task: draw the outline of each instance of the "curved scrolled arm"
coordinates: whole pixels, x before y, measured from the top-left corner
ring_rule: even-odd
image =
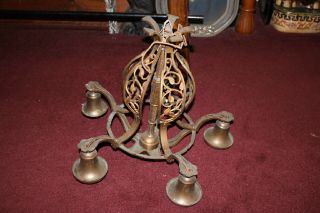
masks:
[[[201,127],[206,123],[213,120],[220,120],[220,121],[229,123],[234,120],[234,117],[232,113],[225,111],[220,111],[222,112],[212,114],[208,114],[201,117],[194,123],[196,124],[190,124],[179,120],[176,122],[178,126],[184,129],[190,130],[194,130],[198,132]]]
[[[115,146],[116,146],[117,142],[114,138],[109,137],[111,136],[104,135],[100,135],[102,136],[98,136],[87,139],[82,139],[78,145],[78,147],[81,151],[82,152],[90,152],[94,151],[99,144],[103,142],[108,142]]]
[[[194,131],[198,132],[201,127],[208,122],[215,120],[218,120],[229,123],[234,120],[233,114],[229,112],[224,111],[220,111],[222,112],[212,114],[208,114],[201,117],[194,123],[187,123],[181,120],[176,121],[177,126],[178,126],[183,129],[174,137],[168,140],[168,142],[170,147],[173,147],[179,143],[182,139],[184,137],[188,135],[193,131]]]
[[[117,138],[109,136],[110,135],[103,135],[81,140],[79,144],[78,143],[78,148],[83,152],[91,152],[95,150],[99,144],[105,142],[110,143],[113,148],[117,148],[124,142],[133,136],[137,129],[139,128],[141,120],[137,114],[134,114],[134,119],[128,131],[127,131],[121,136]],[[102,94],[107,100],[113,112],[122,114],[126,114],[130,112],[127,109],[123,108],[116,104],[116,102],[112,95],[96,81],[90,81],[85,85],[88,91],[95,92]]]
[[[121,136],[117,138],[112,137],[107,135],[103,135],[81,140],[79,144],[78,143],[78,148],[83,152],[91,152],[95,150],[100,143],[106,142],[110,143],[113,148],[119,148],[119,147],[122,143],[126,141],[133,136],[139,127],[140,125],[140,119],[136,116],[135,116],[133,121],[128,131],[127,131]]]
[[[198,174],[197,168],[198,167],[187,160],[180,154],[172,154],[170,157],[174,158],[178,163],[179,165],[179,173],[184,176],[186,177],[190,177],[195,176]]]
[[[117,105],[115,100],[111,94],[110,92],[109,92],[104,88],[96,81],[90,81],[85,85],[88,91],[95,92],[97,92],[103,95],[107,100],[113,112],[114,111],[119,112],[125,114],[130,112],[126,109],[122,108]]]

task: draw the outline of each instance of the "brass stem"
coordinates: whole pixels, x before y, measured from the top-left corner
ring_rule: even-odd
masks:
[[[154,133],[155,126],[158,120],[159,114],[160,97],[161,91],[161,74],[164,69],[164,62],[165,54],[164,47],[160,45],[160,56],[157,62],[157,65],[155,73],[153,78],[151,87],[150,104],[149,119],[148,121],[149,125],[149,129],[148,127],[149,134],[153,135]]]

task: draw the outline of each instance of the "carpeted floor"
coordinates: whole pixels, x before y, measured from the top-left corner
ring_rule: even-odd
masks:
[[[166,197],[165,186],[170,179],[178,175],[178,165],[164,162],[148,162],[127,156],[122,151],[114,151],[108,146],[100,148],[99,153],[109,163],[109,172],[102,182],[92,185],[81,184],[74,179],[71,172],[71,166],[78,157],[77,143],[82,139],[104,134],[106,117],[90,120],[81,115],[80,107],[85,98],[85,83],[91,80],[97,80],[114,95],[117,101],[121,103],[121,72],[128,61],[148,46],[140,37],[111,36],[101,31],[20,28],[7,26],[0,28],[0,136],[1,161],[0,212],[291,212],[319,212],[320,206],[320,71],[320,35],[295,35],[276,32],[269,26],[258,25],[255,32],[249,36],[238,35],[230,28],[214,38],[192,38],[191,68],[196,81],[197,93],[190,115],[195,120],[204,114],[227,110],[234,113],[235,121],[231,128],[236,143],[229,149],[222,151],[212,149],[203,142],[203,132],[211,123],[200,130],[194,147],[184,156],[197,166],[199,171],[198,179],[204,193],[203,199],[194,207],[184,208],[172,204]]]

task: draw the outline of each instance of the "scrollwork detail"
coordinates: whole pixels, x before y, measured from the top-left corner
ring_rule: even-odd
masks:
[[[161,103],[160,118],[160,122],[165,123],[171,122],[181,115],[183,111],[185,106],[186,94],[186,86],[183,74],[176,63],[174,56],[175,52],[171,47],[167,47],[167,52],[165,60],[165,67],[163,71],[161,76],[162,84],[161,98],[160,103]]]

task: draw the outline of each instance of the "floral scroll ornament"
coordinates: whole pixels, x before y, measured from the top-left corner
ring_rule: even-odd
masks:
[[[150,89],[152,79],[156,79],[160,85],[152,90],[158,90],[159,97],[156,97],[157,100],[153,100],[159,107],[157,114],[159,118],[159,123],[168,123],[178,118],[184,110],[192,101],[194,96],[195,90],[194,80],[187,62],[179,52],[182,47],[188,45],[184,34],[190,32],[194,29],[191,26],[185,27],[178,25],[177,30],[174,30],[174,24],[179,17],[169,15],[167,21],[165,21],[161,30],[158,24],[149,16],[142,18],[146,22],[152,27],[144,29],[146,33],[154,38],[154,41],[147,50],[143,52],[131,61],[124,70],[124,99],[126,104],[130,111],[136,114],[140,114],[147,93]]]

